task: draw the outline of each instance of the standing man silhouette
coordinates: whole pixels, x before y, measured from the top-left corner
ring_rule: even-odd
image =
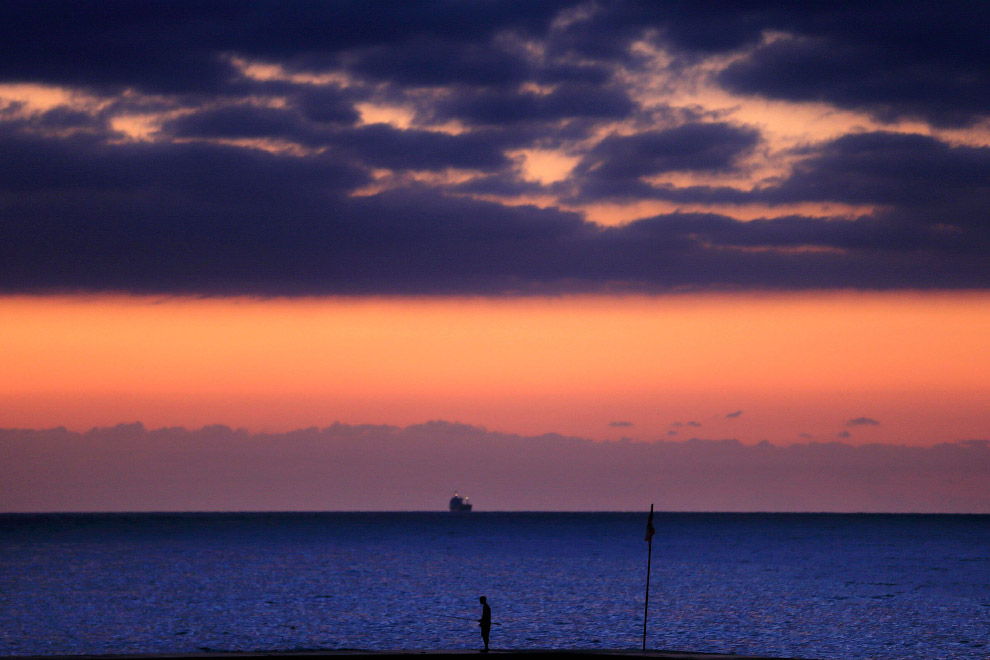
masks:
[[[488,604],[485,596],[481,596],[479,600],[483,607],[482,617],[478,620],[481,629],[481,633],[484,643],[484,648],[480,651],[486,653],[489,651],[489,638],[492,621],[491,607]]]

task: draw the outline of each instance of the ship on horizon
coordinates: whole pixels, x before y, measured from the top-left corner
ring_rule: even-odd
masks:
[[[464,513],[472,511],[472,505],[469,501],[468,497],[462,497],[455,491],[454,495],[451,499],[449,505],[450,511],[456,513]]]

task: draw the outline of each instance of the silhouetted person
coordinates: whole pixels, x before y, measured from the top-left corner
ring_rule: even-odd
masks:
[[[492,621],[491,607],[487,603],[486,596],[481,596],[479,600],[483,607],[482,617],[478,619],[484,644],[482,651],[487,653],[489,650],[489,638]]]

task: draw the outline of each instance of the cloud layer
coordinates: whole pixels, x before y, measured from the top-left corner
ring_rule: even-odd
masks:
[[[662,510],[720,511],[957,512],[990,513],[990,447],[986,440],[942,444],[929,448],[813,442],[780,447],[764,443],[748,446],[733,440],[692,439],[684,442],[600,442],[556,435],[521,437],[458,424],[434,422],[406,427],[336,425],[281,434],[253,434],[224,427],[148,429],[137,423],[88,431],[0,429],[0,457],[7,473],[0,487],[0,498],[6,511],[219,510],[442,510],[454,488],[471,496],[479,510],[639,510],[652,500]]]
[[[0,8],[0,264],[0,293],[100,291],[221,295],[396,294],[505,294],[703,289],[986,289],[989,283],[990,140],[985,139],[990,113],[986,7],[946,12],[925,3],[908,3],[894,11],[837,3],[807,10],[791,4],[711,9],[690,3],[505,2],[365,5],[358,3],[170,3],[163,6],[11,2]],[[813,113],[817,127],[782,129],[789,114]],[[541,171],[540,153],[567,165]],[[602,221],[603,208],[621,209],[619,221]]]

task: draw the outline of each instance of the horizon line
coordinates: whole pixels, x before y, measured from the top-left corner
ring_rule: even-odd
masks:
[[[0,516],[61,515],[190,515],[257,515],[280,514],[292,515],[351,514],[439,514],[458,519],[478,514],[598,514],[648,515],[648,509],[637,510],[525,510],[499,509],[475,511],[468,513],[453,513],[443,509],[369,510],[294,510],[290,509],[222,510],[133,510],[37,511],[0,511]],[[931,512],[909,511],[813,511],[788,510],[784,511],[756,510],[737,511],[729,510],[675,510],[655,509],[657,514],[688,515],[787,515],[872,516],[990,516],[990,512]]]

